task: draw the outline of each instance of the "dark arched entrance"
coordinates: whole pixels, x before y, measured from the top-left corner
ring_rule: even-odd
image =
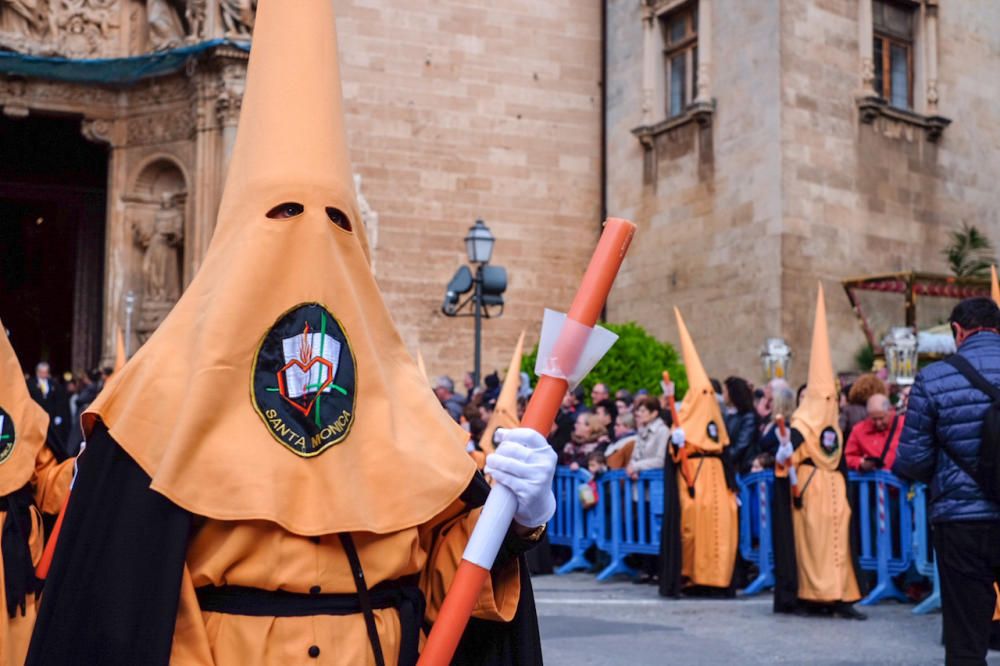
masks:
[[[108,154],[106,147],[86,141],[80,131],[80,118],[32,116],[20,120],[0,116],[0,263],[0,314],[26,372],[30,372],[38,361],[50,362],[54,374],[91,368],[98,364],[100,351],[104,265]]]

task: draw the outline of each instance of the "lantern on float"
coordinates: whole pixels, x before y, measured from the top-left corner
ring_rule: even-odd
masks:
[[[765,343],[760,355],[766,382],[775,379],[786,379],[791,361],[791,350],[783,338],[774,337],[766,339]]]
[[[893,327],[883,340],[882,345],[889,374],[889,381],[898,385],[905,386],[913,384],[917,370],[918,352],[917,337],[912,329],[908,327]]]

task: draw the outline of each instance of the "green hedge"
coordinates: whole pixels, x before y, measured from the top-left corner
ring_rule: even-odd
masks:
[[[655,396],[661,393],[660,383],[663,370],[668,370],[677,387],[677,396],[683,396],[687,389],[687,379],[685,370],[678,353],[670,344],[661,342],[649,334],[644,328],[633,322],[622,324],[603,323],[604,327],[617,334],[619,338],[608,353],[582,382],[588,401],[591,388],[595,383],[605,383],[613,392],[623,388],[633,392],[643,387]],[[537,380],[534,370],[538,350],[537,344],[530,354],[526,354],[522,360],[522,370],[529,373],[533,386]]]

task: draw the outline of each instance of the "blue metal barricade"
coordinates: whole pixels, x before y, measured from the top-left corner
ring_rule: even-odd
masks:
[[[904,572],[910,567],[912,552],[912,523],[907,483],[887,471],[880,470],[872,472],[849,472],[849,480],[857,493],[856,509],[860,524],[860,547],[859,564],[861,569],[876,572],[877,579],[875,588],[861,601],[860,605],[870,605],[885,599],[894,599],[904,602],[909,601],[893,582],[891,578]]]
[[[548,531],[549,539],[552,544],[569,546],[571,550],[571,559],[557,569],[556,574],[565,574],[573,571],[590,568],[590,564],[586,559],[584,553],[595,542],[592,532],[593,514],[600,507],[584,510],[580,501],[578,486],[586,481],[588,477],[587,473],[581,470],[573,471],[567,466],[559,466],[554,477],[554,492],[556,499],[556,512],[549,524]]]
[[[741,506],[739,515],[740,527],[740,551],[744,559],[757,565],[759,574],[743,591],[743,595],[753,595],[774,586],[774,561],[771,532],[771,515],[774,475],[772,470],[766,470],[739,477],[738,483]]]
[[[605,473],[599,479],[600,502],[594,510],[598,526],[596,530],[597,547],[610,555],[611,561],[597,576],[597,580],[603,581],[617,574],[635,575],[635,571],[624,562],[628,554],[640,554],[655,555],[659,554],[663,506],[663,469],[642,472],[636,481],[631,480],[624,470],[616,470]]]
[[[926,485],[922,483],[914,483],[912,487],[913,495],[912,503],[913,511],[913,553],[915,568],[921,575],[926,576],[933,581],[933,588],[931,593],[911,611],[915,614],[924,614],[939,609],[941,604],[940,593],[940,582],[930,538],[930,526],[928,512],[928,490]]]

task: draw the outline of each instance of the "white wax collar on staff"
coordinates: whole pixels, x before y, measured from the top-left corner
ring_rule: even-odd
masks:
[[[535,366],[535,375],[546,375],[566,380],[570,390],[574,389],[610,349],[618,338],[616,334],[600,326],[588,327],[567,317],[565,313],[545,309],[537,359]],[[575,364],[571,369],[567,369],[561,359],[555,358],[553,354],[557,342],[564,334],[587,340]]]

